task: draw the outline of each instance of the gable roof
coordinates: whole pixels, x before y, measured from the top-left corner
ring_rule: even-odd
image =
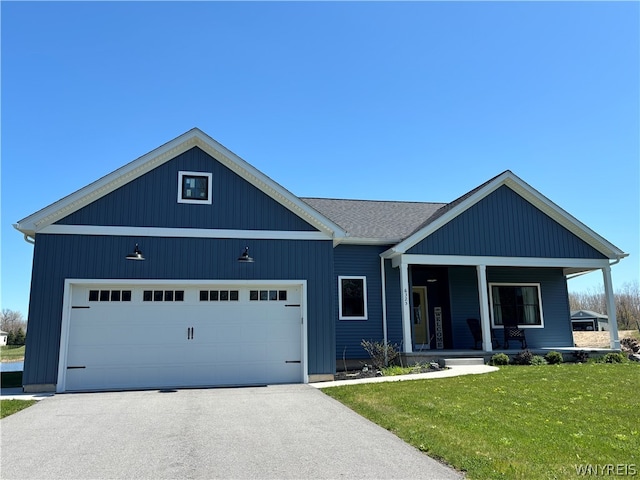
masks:
[[[343,241],[351,243],[380,243],[393,244],[401,241],[409,235],[427,219],[431,217],[443,207],[445,203],[358,200],[316,198],[300,198],[316,210],[334,221],[349,233],[349,238]]]
[[[152,170],[194,147],[200,148],[251,184],[272,198],[322,232],[335,239],[346,236],[346,232],[333,221],[318,212],[280,185],[197,128],[193,128],[187,132],[77,191],[19,221],[14,227],[27,236],[34,237],[37,232]]]
[[[77,191],[19,221],[14,227],[23,233],[26,239],[34,237],[37,232],[106,195],[194,147],[198,147],[245,180],[334,240],[334,244],[344,242],[361,244],[396,245],[382,253],[386,259],[405,253],[409,249],[502,186],[506,186],[609,259],[621,259],[628,255],[580,222],[511,172],[507,170],[449,203],[354,200],[315,198],[299,198],[197,128],[193,128],[180,136]]]
[[[510,171],[507,170],[446,205],[429,218],[411,234],[393,247],[382,254],[387,259],[405,253],[409,249],[464,212],[502,186],[505,185],[573,234],[610,259],[620,259],[629,255],[602,237],[536,190]]]

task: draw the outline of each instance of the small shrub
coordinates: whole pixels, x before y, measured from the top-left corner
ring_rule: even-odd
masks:
[[[589,357],[589,354],[585,351],[580,350],[582,351],[577,351],[573,353],[574,358],[577,363],[583,363],[587,361]]]
[[[374,367],[379,370],[383,369],[387,364],[391,365],[398,356],[399,356],[398,345],[382,341],[377,342],[365,340],[361,340],[361,345],[368,354]]]
[[[515,355],[513,359],[513,363],[517,365],[531,365],[532,361],[534,355],[527,349],[522,351]]]
[[[605,363],[624,363],[627,359],[625,355],[623,353],[619,352],[617,353],[612,352],[605,354],[602,358],[602,362]]]
[[[640,353],[640,340],[634,339],[636,338],[626,337],[628,338],[624,338],[620,341],[622,349],[629,352],[634,353]]]
[[[548,364],[559,364],[563,362],[563,357],[561,353],[554,351],[549,351],[544,357]]]
[[[531,360],[531,365],[534,366],[547,365],[548,363],[546,359],[542,356],[538,355],[534,355]]]
[[[499,354],[495,354],[491,357],[490,364],[495,366],[508,365],[509,363],[509,356],[503,353],[497,353]]]

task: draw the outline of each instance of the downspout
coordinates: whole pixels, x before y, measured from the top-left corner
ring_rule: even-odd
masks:
[[[609,263],[609,266],[612,266],[620,262],[621,261],[621,257],[619,257],[614,261]]]
[[[385,349],[384,348],[385,365],[388,365],[388,356],[387,343],[388,339],[387,330],[387,320],[386,297],[386,290],[385,267],[385,259],[380,255],[381,263],[381,276],[382,298],[382,313],[383,333],[383,337]]]

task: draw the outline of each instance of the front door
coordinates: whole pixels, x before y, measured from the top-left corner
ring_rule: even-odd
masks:
[[[413,296],[413,341],[416,350],[430,349],[429,332],[429,323],[427,303],[427,290],[425,286],[414,286],[412,290]]]

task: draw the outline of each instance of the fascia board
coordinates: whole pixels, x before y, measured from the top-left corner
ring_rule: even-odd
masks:
[[[23,233],[32,236],[43,228],[51,224],[108,194],[125,184],[132,181],[195,146],[199,147],[263,192],[323,232],[336,237],[343,237],[347,235],[343,229],[310,207],[288,191],[229,150],[198,129],[194,128],[176,138],[73,193],[19,221],[14,227]]]
[[[544,213],[578,237],[610,259],[619,259],[629,256],[624,252],[591,229],[539,192],[518,177],[512,174],[504,181],[505,185],[509,187]]]
[[[444,255],[405,254],[396,256],[392,258],[392,266],[395,268],[402,264],[419,265],[469,266],[484,265],[490,267],[529,267],[552,268],[575,268],[587,270],[592,270],[605,268],[609,266],[609,261],[605,259],[560,258],[524,257],[473,256]]]
[[[123,166],[84,187],[19,221],[16,227],[24,233],[34,234],[45,227],[114,191],[121,186],[141,176],[195,146],[195,128]]]
[[[269,177],[198,129],[197,131],[201,144],[196,145],[205,151],[260,190],[320,230],[336,237],[346,237],[347,233],[342,228],[314,209]]]
[[[511,172],[507,171],[479,190],[423,229],[408,237],[393,248],[394,252],[405,253],[410,248],[421,241],[496,190],[503,185],[507,186],[537,208],[591,246],[610,259],[620,259],[629,255],[619,249],[578,220]]]
[[[313,240],[322,241],[331,240],[331,236],[319,231],[285,231],[251,230],[210,229],[125,226],[74,225],[65,225],[55,224],[45,227],[38,232],[42,234],[63,235],[117,236],[153,237],[176,238],[245,239],[250,238],[256,240]]]

